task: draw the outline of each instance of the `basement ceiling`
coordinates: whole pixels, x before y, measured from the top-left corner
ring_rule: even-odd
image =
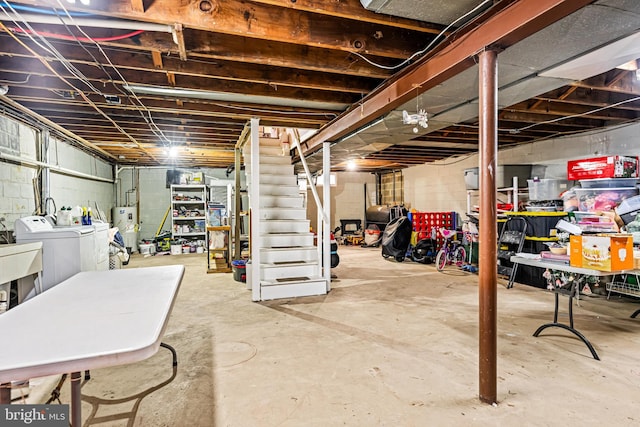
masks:
[[[341,170],[353,159],[363,171],[385,171],[478,152],[478,71],[472,62],[449,78],[434,85],[415,85],[415,95],[368,110],[368,106],[386,89],[399,85],[416,67],[427,67],[430,60],[471,35],[488,31],[491,18],[518,8],[523,1],[421,1],[417,12],[415,1],[319,0],[141,0],[91,1],[44,0],[0,2],[0,85],[8,90],[0,97],[1,111],[12,114],[35,114],[51,126],[55,133],[118,165],[201,167],[227,167],[233,164],[235,146],[248,119],[259,116],[262,125],[321,130],[304,145],[313,171],[320,168],[318,137],[332,143],[332,169]],[[499,46],[499,145],[504,147],[638,121],[640,114],[640,85],[635,70],[615,68],[640,57],[640,2],[629,0],[574,1],[556,2],[577,5],[576,10],[542,24],[522,14],[536,29],[531,35],[515,30]],[[422,108],[428,113],[429,127],[402,124],[402,110],[413,114]],[[349,119],[361,111],[359,120]]]

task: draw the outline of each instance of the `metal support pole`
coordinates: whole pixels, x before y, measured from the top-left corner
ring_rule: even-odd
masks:
[[[82,377],[81,372],[72,372],[70,381],[71,391],[71,427],[78,427],[82,426],[81,405],[81,383]]]
[[[330,156],[330,142],[323,142],[323,203],[322,205],[324,222],[322,238],[323,244],[323,272],[327,285],[327,292],[331,291],[331,255],[330,251],[331,245],[330,233],[331,229],[330,218],[331,207],[330,198],[330,177],[331,173]]]
[[[479,247],[479,397],[481,401],[492,404],[497,401],[497,333],[497,224],[496,207],[497,193],[496,182],[497,160],[497,52],[493,50],[484,50],[479,55],[479,185],[480,192]]]

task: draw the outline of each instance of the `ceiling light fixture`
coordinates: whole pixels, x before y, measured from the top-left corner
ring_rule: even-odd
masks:
[[[167,153],[168,157],[173,158],[177,157],[178,151],[177,147],[173,146],[171,146],[168,151]]]
[[[357,166],[354,160],[348,160],[346,165],[346,169],[350,171],[356,170]]]
[[[272,105],[293,107],[319,109],[335,111],[344,111],[349,105],[347,104],[304,100],[278,97],[220,92],[158,86],[124,85],[125,89],[133,93],[140,94],[169,96],[183,98],[189,98],[204,99],[228,102],[238,102],[268,105]]]

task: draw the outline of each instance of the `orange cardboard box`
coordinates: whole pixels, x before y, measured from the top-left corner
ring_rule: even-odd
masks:
[[[596,235],[570,236],[570,265],[572,266],[604,271],[628,270],[634,268],[633,251],[633,241],[631,235],[619,234],[600,234]]]

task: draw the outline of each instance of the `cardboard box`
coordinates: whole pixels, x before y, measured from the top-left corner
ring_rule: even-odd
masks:
[[[633,241],[631,235],[621,234],[600,234],[594,235],[570,236],[570,265],[572,266],[604,271],[630,270],[634,268],[633,249]]]
[[[638,178],[638,157],[612,156],[599,157],[575,160],[569,161],[567,165],[567,178],[570,180],[577,180],[599,178]]]

